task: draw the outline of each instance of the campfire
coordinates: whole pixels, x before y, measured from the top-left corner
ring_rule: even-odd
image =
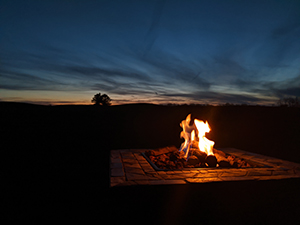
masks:
[[[237,157],[232,155],[229,155],[221,151],[214,148],[215,141],[210,140],[206,137],[206,133],[210,133],[210,128],[209,123],[197,119],[191,120],[191,113],[180,124],[183,130],[180,135],[180,137],[185,139],[178,150],[176,147],[170,147],[162,148],[154,150],[146,151],[145,155],[152,165],[157,169],[170,170],[188,168],[215,168],[219,167],[224,168],[236,168],[255,167],[255,165],[251,165],[243,159]]]

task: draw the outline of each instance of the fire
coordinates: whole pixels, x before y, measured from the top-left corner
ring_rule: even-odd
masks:
[[[214,142],[210,140],[205,137],[206,133],[210,132],[210,127],[207,121],[205,123],[201,120],[195,119],[191,125],[191,114],[189,114],[186,118],[186,119],[181,122],[180,126],[181,126],[183,130],[180,135],[180,137],[184,138],[186,140],[182,144],[179,151],[183,151],[186,158],[188,158],[189,153],[191,149],[192,148],[196,148],[202,152],[206,152],[207,156],[212,155],[214,155],[213,150]],[[197,133],[197,138],[196,136]]]
[[[193,123],[193,125],[190,125],[191,119],[191,114],[189,114],[186,118],[186,120],[183,120],[180,125],[181,126],[183,130],[180,135],[180,137],[185,139],[185,142],[181,144],[180,151],[182,151],[185,153],[185,157],[187,157],[190,149],[191,148],[192,140],[191,136],[193,132],[193,138],[195,138],[195,130],[194,132],[195,127]]]
[[[198,145],[199,150],[206,153],[208,155],[214,155],[213,150],[214,142],[206,138],[205,135],[206,133],[210,132],[210,127],[207,121],[204,123],[203,121],[195,119],[194,122],[196,126],[198,133],[199,142]]]

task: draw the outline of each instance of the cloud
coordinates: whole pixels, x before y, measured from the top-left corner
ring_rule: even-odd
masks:
[[[81,66],[77,65],[79,66],[66,66],[59,68],[58,67],[58,71],[62,72],[71,76],[73,75],[78,76],[84,79],[85,78],[91,78],[100,79],[104,78],[105,79],[112,80],[112,78],[116,78],[129,79],[147,81],[152,81],[152,78],[145,74],[137,72],[133,69],[132,70],[125,68],[123,70],[118,68],[112,69],[104,68],[93,66]]]
[[[248,80],[238,78],[236,79],[231,83],[240,89],[243,90],[248,90],[246,91],[257,89],[261,84],[262,83],[254,79],[251,80],[247,79]]]
[[[195,63],[185,61],[184,59],[167,52],[162,51],[157,49],[153,49],[150,53],[144,56],[139,59],[143,64],[146,68],[149,68],[150,73],[154,73],[156,80],[163,84],[168,85],[172,85],[177,86],[179,90],[181,86],[186,86],[205,90],[209,89],[211,84],[208,80],[203,77],[202,68],[198,65],[193,64]]]
[[[95,90],[109,95],[122,96],[130,98],[134,96],[135,100],[142,99],[151,99],[157,102],[164,102],[168,99],[173,102],[193,101],[198,102],[212,102],[253,103],[262,102],[264,96],[268,97],[272,96],[279,97],[287,95],[299,95],[299,78],[284,82],[263,82],[257,79],[261,74],[258,69],[249,68],[238,59],[235,51],[215,53],[214,56],[195,60],[191,60],[180,55],[154,48],[144,56],[141,52],[131,46],[109,55],[93,56],[86,58],[77,54],[73,57],[70,51],[65,51],[56,47],[44,47],[47,53],[35,52],[19,54],[15,63],[12,56],[5,62],[5,68],[1,70],[1,79],[0,88],[10,90],[53,90],[68,91],[72,90],[83,91]],[[219,85],[234,90],[234,92],[219,93],[211,88]],[[238,94],[243,92],[248,94]],[[100,62],[95,63],[96,59]]]
[[[276,91],[277,96],[293,96],[300,97],[300,87],[294,87],[290,88],[280,89]]]
[[[266,87],[271,91],[273,95],[279,98],[288,97],[300,97],[300,75],[299,75],[295,77],[284,81],[282,82],[274,82],[266,83],[265,86]]]
[[[66,86],[66,84],[60,81],[44,78],[39,76],[35,76],[28,73],[24,72],[11,71],[2,69],[0,72],[1,79],[0,86],[1,89],[12,90],[63,90]]]
[[[249,95],[237,94],[230,94],[220,93],[211,91],[209,92],[202,92],[182,93],[184,94],[177,93],[171,94],[167,94],[164,96],[171,97],[176,97],[182,99],[182,98],[196,102],[213,103],[224,103],[228,102],[230,103],[247,104],[251,104],[260,102],[263,100],[253,96]]]
[[[154,87],[156,86],[149,83],[150,84],[144,83],[129,83],[113,82],[108,83],[110,84],[105,84],[99,83],[93,84],[91,87],[92,90],[102,90],[108,92],[112,94],[124,95],[139,95],[154,94],[156,89]]]
[[[300,75],[296,76],[296,77],[282,81],[268,81],[246,80],[238,79],[234,82],[233,83],[237,88],[246,92],[255,94],[267,99],[267,98],[271,97],[276,98],[291,97],[300,97]]]
[[[244,75],[248,72],[242,65],[230,58],[230,56],[226,55],[218,55],[213,58],[214,67],[216,67],[216,73],[221,74],[224,76],[239,77]]]

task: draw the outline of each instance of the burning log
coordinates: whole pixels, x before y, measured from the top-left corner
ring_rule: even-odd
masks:
[[[215,154],[218,160],[218,157],[223,158],[227,158],[228,156],[225,152],[218,150],[214,148],[213,150],[214,156]]]
[[[221,155],[217,153],[215,153],[215,156],[218,162],[222,161],[226,161],[229,162],[228,158]]]
[[[230,168],[233,163],[230,163],[228,158],[224,152],[214,149],[214,154],[218,162],[220,168],[221,167],[226,168]]]
[[[215,156],[214,155],[210,155],[206,157],[206,160],[205,160],[209,167],[216,167],[217,164],[217,160]]]
[[[188,164],[191,165],[195,165],[199,163],[200,162],[197,156],[193,155],[189,157],[187,161]]]
[[[191,153],[198,158],[199,162],[203,163],[204,162],[205,162],[207,155],[205,152],[202,152],[198,150],[196,150]]]

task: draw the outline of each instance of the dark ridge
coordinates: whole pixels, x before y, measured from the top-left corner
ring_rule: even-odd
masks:
[[[113,107],[136,107],[151,106],[161,106],[163,105],[159,105],[150,103],[132,103],[130,104],[125,104],[117,105],[113,105]]]
[[[45,105],[34,104],[30,103],[14,102],[10,102],[0,101],[0,107],[2,108],[6,107],[4,108],[26,108],[41,107],[45,107]]]

